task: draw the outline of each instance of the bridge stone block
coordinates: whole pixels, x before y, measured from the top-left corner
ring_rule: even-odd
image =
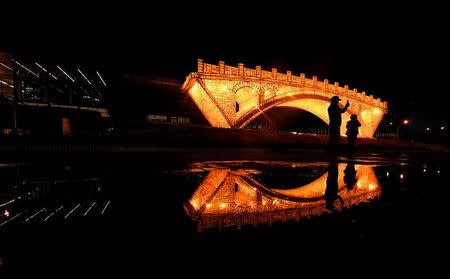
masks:
[[[292,71],[287,71],[287,81],[290,82],[292,81]]]
[[[244,76],[244,64],[242,63],[238,63],[238,74],[242,76],[243,74]]]
[[[197,66],[198,70],[196,70],[200,73],[204,72],[204,63],[202,59],[198,59],[197,62]]]
[[[256,77],[260,78],[261,76],[261,66],[256,66]]]
[[[219,64],[219,73],[221,74],[225,74],[225,62],[223,61],[219,61],[218,66]]]

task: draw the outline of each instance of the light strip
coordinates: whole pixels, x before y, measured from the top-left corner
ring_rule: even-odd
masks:
[[[38,215],[40,213],[46,210],[45,206],[44,208],[43,208],[32,215],[25,220],[24,223],[29,221],[31,219]]]
[[[51,73],[49,73],[50,76],[56,80],[58,80],[58,78]]]
[[[62,206],[61,206],[54,212],[53,212],[47,216],[44,220],[44,222],[47,220],[62,209],[64,206],[63,204]]]
[[[28,71],[30,73],[37,77],[38,77],[38,75],[29,69],[25,66],[21,64],[21,63],[16,60],[13,60],[16,64]]]
[[[0,208],[11,203],[15,202],[16,200],[17,199],[13,199],[9,201],[2,204],[0,204]]]
[[[35,63],[36,65],[45,72],[47,72],[47,69],[46,69],[38,63],[36,61]]]
[[[110,201],[108,201],[103,209],[101,213],[101,215],[103,215],[110,203]]]
[[[15,219],[21,215],[23,214],[21,213],[19,213],[17,214],[13,217],[7,220],[0,224],[0,228],[1,227],[11,221]]]
[[[84,214],[85,217],[94,206],[95,206],[96,202],[94,202],[88,209]]]
[[[80,69],[77,69],[78,71],[89,84],[91,85],[91,83],[87,78],[82,72]]]
[[[10,70],[11,71],[12,71],[14,70],[10,67],[0,62],[0,66],[1,65],[6,68]]]
[[[75,80],[71,77],[58,65],[57,64],[57,68],[63,73],[73,82],[75,82]]]
[[[0,84],[6,85],[12,88],[14,88],[14,86],[2,80],[0,80]]]
[[[70,212],[65,215],[64,219],[65,219],[71,215],[80,205],[80,203],[78,203]]]
[[[106,87],[106,83],[105,82],[98,71],[96,71],[97,74],[105,87]]]

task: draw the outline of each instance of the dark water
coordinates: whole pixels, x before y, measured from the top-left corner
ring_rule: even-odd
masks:
[[[400,274],[437,274],[444,269],[446,260],[449,162],[445,154],[365,154],[353,159],[342,157],[332,160],[314,153],[304,152],[295,156],[282,155],[264,160],[260,158],[216,160],[186,157],[156,158],[149,156],[122,156],[76,158],[34,159],[3,162],[0,167],[0,278],[40,275],[61,278],[75,276],[93,276],[134,278],[177,275],[202,277],[257,277],[332,273],[352,277]]]

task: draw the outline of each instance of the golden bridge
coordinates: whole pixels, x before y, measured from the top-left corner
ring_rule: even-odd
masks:
[[[237,67],[230,66],[221,61],[216,65],[205,63],[199,58],[197,71],[188,75],[182,87],[183,91],[189,94],[202,113],[213,127],[232,128],[242,128],[269,109],[276,107],[292,107],[302,109],[315,115],[328,124],[327,108],[330,102],[331,97],[336,95],[344,100],[349,100],[351,105],[343,117],[343,123],[347,122],[352,114],[357,114],[362,125],[360,129],[360,137],[372,138],[383,116],[387,111],[387,102],[368,94],[364,91],[360,92],[355,88],[350,90],[348,85],[340,86],[338,82],[330,83],[326,78],[322,81],[315,76],[308,78],[303,73],[298,76],[293,75],[291,71],[279,73],[275,67],[270,71],[261,70],[261,66],[256,66],[255,69],[245,68],[243,63],[239,63]],[[341,129],[341,134],[345,136],[345,124]]]

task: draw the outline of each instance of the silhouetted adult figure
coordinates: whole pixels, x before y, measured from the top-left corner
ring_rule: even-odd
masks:
[[[355,145],[357,137],[359,133],[359,128],[361,125],[357,118],[357,114],[352,114],[349,121],[347,122],[346,127],[347,131],[346,132],[348,143],[349,152],[352,153],[355,151]]]
[[[343,200],[338,194],[338,168],[337,163],[332,162],[328,166],[328,174],[326,182],[326,188],[324,196],[324,199],[326,203],[326,208],[330,210],[334,210],[334,202],[338,199],[343,207],[344,203]]]
[[[339,105],[339,101],[342,100],[337,96],[332,96],[330,104],[328,108],[329,124],[329,146],[330,150],[335,151],[339,142],[340,134],[340,129],[342,121],[341,114],[347,110],[350,105],[349,100],[342,109]]]
[[[344,171],[344,182],[349,190],[352,190],[357,181],[356,177],[356,173],[355,166],[353,163],[348,163]]]

